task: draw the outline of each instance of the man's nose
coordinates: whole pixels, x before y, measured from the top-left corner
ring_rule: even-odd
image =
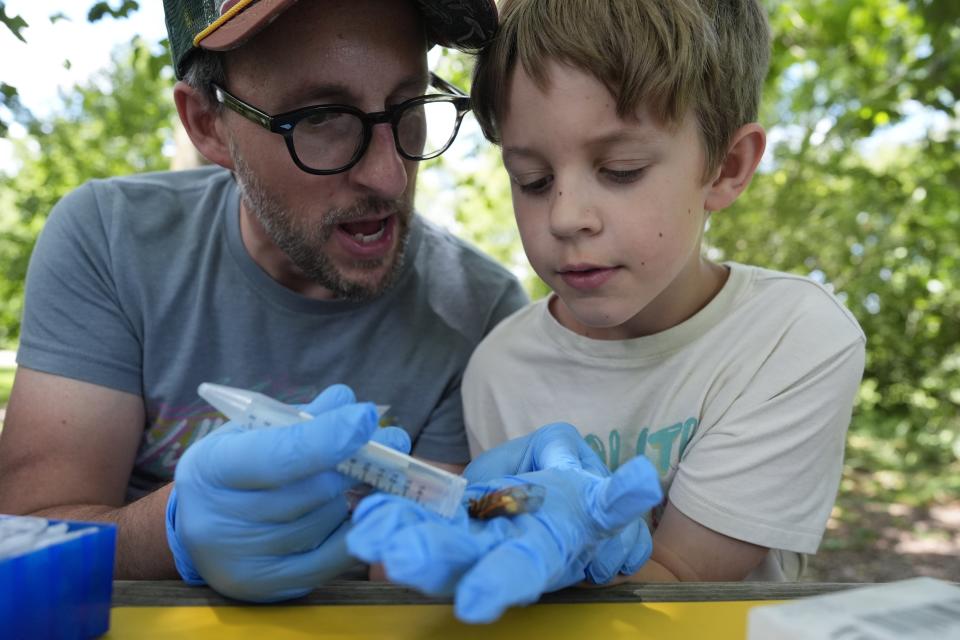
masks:
[[[350,171],[351,180],[370,193],[383,198],[392,199],[400,197],[406,189],[408,184],[407,165],[397,149],[390,123],[381,123],[373,126],[369,144],[360,160]]]

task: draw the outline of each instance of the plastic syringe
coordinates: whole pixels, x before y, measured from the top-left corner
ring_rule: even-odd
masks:
[[[382,491],[411,499],[445,517],[451,517],[461,502],[467,483],[465,478],[432,466],[374,441],[369,441],[351,456],[337,465],[337,471]],[[313,419],[313,415],[254,391],[203,382],[198,388],[198,394],[232,421],[254,428],[284,426]]]

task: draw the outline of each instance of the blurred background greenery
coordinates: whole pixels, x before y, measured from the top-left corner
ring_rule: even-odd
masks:
[[[932,506],[956,504],[960,488],[960,104],[960,2],[952,0],[765,0],[775,38],[761,121],[770,133],[769,150],[751,187],[735,206],[714,216],[707,234],[711,258],[749,263],[811,276],[829,286],[857,317],[868,337],[866,370],[849,434],[845,476],[827,548],[868,548],[882,540],[876,525],[856,509],[865,503],[900,506],[887,512],[895,526],[903,514],[929,514]],[[32,245],[53,203],[87,179],[170,168],[176,146],[168,52],[135,36],[99,75],[63,94],[58,109],[40,118],[21,105],[15,87],[0,81],[0,136],[15,122],[26,132],[14,139],[16,168],[0,173],[0,347],[16,348],[25,274]],[[517,271],[535,297],[547,291],[527,267],[513,224],[508,185],[495,149],[482,140],[475,127],[466,126],[455,152],[430,163],[422,177],[418,203],[458,233]],[[444,51],[435,64],[440,75],[468,88],[471,62],[467,56]],[[88,19],[121,18],[139,10],[136,1],[93,2]],[[0,37],[29,37],[19,16],[8,15],[0,1]],[[9,386],[9,370],[0,370],[0,387]]]

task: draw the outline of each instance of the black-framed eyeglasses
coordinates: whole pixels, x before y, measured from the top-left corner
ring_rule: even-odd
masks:
[[[274,115],[270,115],[236,97],[218,85],[211,84],[218,102],[272,132],[283,136],[293,161],[303,171],[318,175],[336,174],[350,169],[360,160],[367,149],[375,125],[386,123],[391,125],[397,151],[404,158],[417,161],[435,158],[447,150],[455,138],[463,117],[471,108],[469,95],[432,73],[429,84],[443,93],[419,96],[389,107],[383,111],[367,113],[348,105],[333,104],[312,106]]]

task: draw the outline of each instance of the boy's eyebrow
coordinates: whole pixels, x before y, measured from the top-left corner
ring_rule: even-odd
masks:
[[[647,145],[656,143],[659,139],[659,135],[645,131],[638,131],[636,127],[625,127],[596,136],[587,140],[586,145],[592,147],[607,147],[615,144],[624,143],[636,143]]]
[[[586,139],[583,144],[587,147],[601,149],[623,143],[643,145],[647,146],[656,144],[661,138],[656,132],[638,131],[636,126],[632,126],[605,132],[597,136]],[[504,146],[502,153],[503,161],[522,159],[538,159],[541,155],[529,147],[513,146]]]
[[[502,152],[502,158],[504,162],[514,159],[537,159],[541,155],[526,147],[505,146]]]

